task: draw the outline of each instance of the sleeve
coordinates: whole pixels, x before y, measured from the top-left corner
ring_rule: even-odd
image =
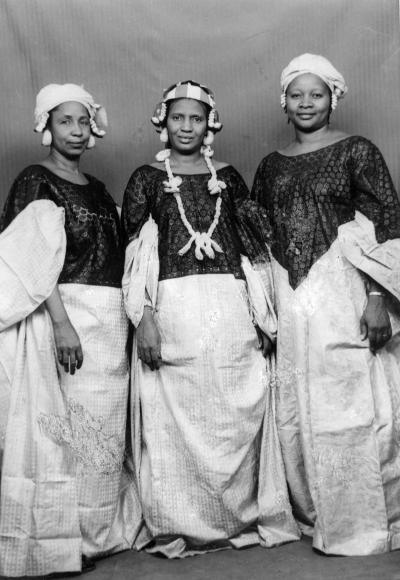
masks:
[[[376,239],[380,244],[387,240],[400,237],[400,203],[384,158],[378,148],[366,139],[362,139],[357,144],[352,157],[352,179],[353,199],[355,208],[368,218],[374,224]]]
[[[245,255],[253,262],[268,259],[269,253],[268,248],[271,236],[271,229],[267,211],[256,200],[251,199],[249,191],[243,179],[237,171],[234,170],[231,192],[238,232],[242,243]]]
[[[53,195],[50,187],[47,181],[40,172],[37,172],[27,168],[17,177],[12,186],[9,194],[6,200],[3,212],[0,218],[0,232],[4,230],[22,210],[24,210],[31,202],[42,199],[46,199],[54,202],[58,205]]]
[[[128,182],[123,199],[121,220],[122,222],[123,238],[126,246],[134,239],[138,237],[141,230],[151,214],[151,210],[148,187],[148,181],[146,177],[144,168],[138,168],[131,176]]]

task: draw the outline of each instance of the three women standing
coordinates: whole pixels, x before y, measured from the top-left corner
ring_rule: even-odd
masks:
[[[295,131],[295,138],[285,149],[268,155],[260,164],[254,181],[253,196],[267,211],[270,221],[272,259],[278,315],[277,366],[280,399],[277,413],[278,427],[294,513],[305,529],[314,526],[314,547],[331,554],[358,555],[382,552],[400,547],[400,524],[398,508],[400,500],[400,395],[399,306],[394,297],[399,298],[398,262],[400,227],[400,205],[386,165],[379,150],[365,138],[347,135],[330,127],[330,115],[347,90],[342,75],[322,56],[305,54],[290,62],[281,77],[281,102]]]

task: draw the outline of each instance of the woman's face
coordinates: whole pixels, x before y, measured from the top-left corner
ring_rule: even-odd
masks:
[[[169,140],[171,148],[182,154],[189,154],[197,151],[201,148],[203,139],[207,129],[207,115],[206,108],[201,102],[191,99],[183,98],[172,102],[169,108],[167,123],[167,128]]]
[[[88,111],[82,104],[74,101],[70,101],[61,104],[50,112],[49,129],[52,135],[52,147],[62,155],[69,159],[79,157],[85,151],[90,135],[90,120]]]
[[[311,73],[307,73],[296,77],[289,85],[286,92],[286,102],[288,118],[292,121],[295,127],[306,132],[311,132],[321,128],[328,124],[331,104],[331,94],[328,86],[323,82],[321,78]]]

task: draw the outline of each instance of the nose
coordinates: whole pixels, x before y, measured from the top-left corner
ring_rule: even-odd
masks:
[[[183,121],[181,128],[183,132],[191,132],[192,130],[192,122],[190,118],[185,118]]]
[[[72,129],[72,133],[75,135],[81,135],[82,133],[82,128],[80,124],[81,123],[75,122],[73,125]]]
[[[302,99],[300,103],[300,107],[305,108],[313,107],[312,106],[312,100],[309,96],[305,95]]]

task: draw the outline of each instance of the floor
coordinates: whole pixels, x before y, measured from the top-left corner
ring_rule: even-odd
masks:
[[[81,577],[90,580],[252,580],[400,580],[400,551],[376,556],[362,557],[327,557],[313,551],[309,539],[305,538],[300,541],[269,550],[256,547],[243,550],[227,550],[179,560],[168,560],[152,556],[145,553],[125,552],[97,562],[96,570]]]

